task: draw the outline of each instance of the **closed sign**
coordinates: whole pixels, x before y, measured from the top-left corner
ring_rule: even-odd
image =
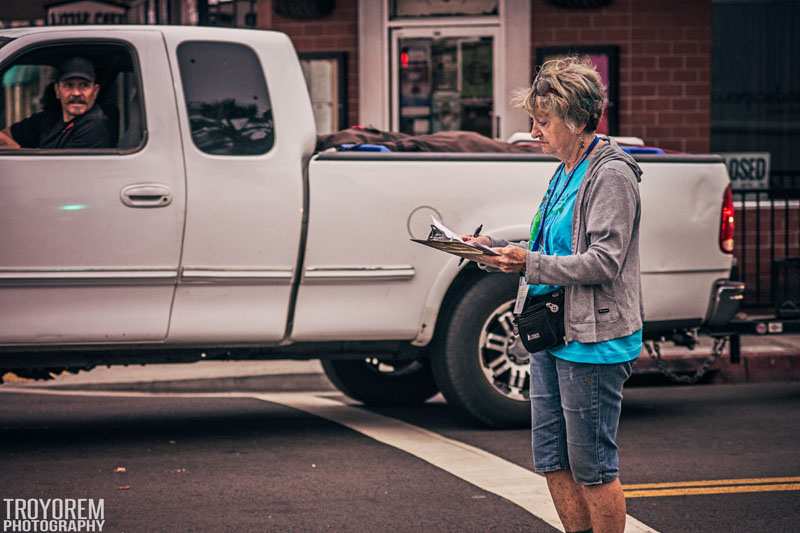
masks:
[[[724,158],[730,178],[733,190],[738,190],[769,189],[770,152],[737,152],[735,153],[721,153],[720,155]]]

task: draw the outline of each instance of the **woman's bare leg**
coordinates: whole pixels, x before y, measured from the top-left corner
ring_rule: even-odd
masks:
[[[582,490],[591,518],[593,533],[624,533],[626,518],[626,504],[624,494],[619,479],[615,480],[604,484],[583,486]]]
[[[585,531],[592,528],[591,515],[580,486],[574,481],[570,470],[560,470],[546,473],[545,474],[549,490],[560,519],[567,533]]]

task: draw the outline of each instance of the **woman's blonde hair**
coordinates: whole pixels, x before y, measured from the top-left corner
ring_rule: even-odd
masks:
[[[541,111],[559,116],[564,121],[573,133],[577,133],[581,125],[585,124],[583,132],[595,132],[607,102],[606,91],[599,74],[588,58],[572,57],[548,60],[541,67],[531,87],[517,92],[512,100],[515,105],[524,109],[533,117],[535,111]]]

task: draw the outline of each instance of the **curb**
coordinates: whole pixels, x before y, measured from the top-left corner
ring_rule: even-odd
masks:
[[[724,353],[716,363],[711,366],[708,377],[700,380],[705,383],[752,383],[800,381],[800,352],[755,352],[743,349],[740,363],[731,363],[729,352]],[[688,355],[664,355],[663,359],[672,371],[684,374],[692,374],[710,354],[707,352]],[[656,363],[649,355],[643,353],[637,361],[634,367],[634,373],[640,375],[660,373]]]

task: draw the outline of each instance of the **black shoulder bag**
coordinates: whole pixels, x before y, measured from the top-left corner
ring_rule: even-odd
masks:
[[[555,348],[565,344],[564,287],[546,294],[533,297],[528,296],[521,314],[515,316],[515,321],[520,340],[528,351],[532,353]]]

